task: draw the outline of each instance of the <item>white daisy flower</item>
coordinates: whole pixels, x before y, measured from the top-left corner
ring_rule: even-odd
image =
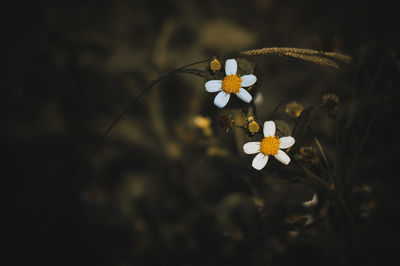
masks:
[[[285,152],[279,149],[285,149],[291,147],[295,143],[295,139],[290,136],[279,138],[275,135],[276,127],[274,121],[265,121],[263,129],[264,139],[260,142],[249,142],[243,145],[243,149],[246,154],[254,154],[258,153],[254,158],[252,162],[252,166],[257,170],[263,169],[267,163],[269,156],[273,155],[277,160],[286,165],[288,165],[290,161],[289,156]]]
[[[240,76],[236,74],[237,70],[237,63],[235,59],[227,59],[225,65],[225,71],[226,75],[223,80],[210,80],[205,83],[205,90],[211,93],[214,92],[219,92],[214,99],[214,103],[217,107],[222,108],[226,106],[229,100],[232,93],[236,94],[239,98],[247,103],[251,102],[252,98],[251,94],[245,89],[242,87],[248,87],[254,84],[257,80],[256,76],[251,74],[247,75]]]

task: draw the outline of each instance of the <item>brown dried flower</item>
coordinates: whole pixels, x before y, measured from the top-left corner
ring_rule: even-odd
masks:
[[[322,96],[321,104],[322,108],[327,112],[329,118],[335,119],[337,115],[339,104],[339,97],[336,95],[332,93],[328,93]]]
[[[286,104],[285,109],[285,113],[286,113],[291,116],[295,118],[299,117],[301,113],[303,110],[303,106],[297,102],[295,101],[293,101]]]
[[[307,163],[313,164],[317,164],[319,161],[319,157],[317,149],[311,146],[304,145],[306,146],[302,146],[299,151],[299,155],[300,159]]]

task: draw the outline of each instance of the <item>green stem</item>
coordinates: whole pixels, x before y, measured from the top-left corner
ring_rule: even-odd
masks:
[[[310,179],[312,182],[314,184],[327,190],[329,190],[329,188],[330,184],[321,178],[306,167],[304,165],[297,161],[295,161],[297,164],[305,173]]]
[[[289,99],[285,98],[280,101],[280,102],[275,108],[270,116],[270,119],[274,119],[274,118],[276,115],[281,106],[283,106],[288,100]]]
[[[383,66],[385,56],[381,56],[383,57],[381,58],[378,66],[376,71],[370,84],[369,85],[368,89],[367,90],[367,94],[369,94],[373,91],[372,90],[374,87],[380,73]]]
[[[340,168],[341,164],[340,157],[341,153],[340,151],[339,132],[338,118],[339,116],[339,111],[338,109],[338,114],[335,121],[335,170],[333,174],[334,176],[334,180],[335,190],[339,189],[338,188],[338,183],[340,172]]]
[[[325,163],[326,164],[328,176],[330,177],[331,181],[331,182],[334,186],[335,190],[337,187],[336,180],[332,170],[328,161],[326,155],[322,146],[317,137],[314,137],[314,140],[318,148]],[[322,168],[322,164],[321,167],[321,169],[325,170]]]
[[[348,165],[349,167],[347,168],[350,168],[352,164],[357,161],[365,145],[369,135],[374,123],[380,108],[380,107],[384,101],[382,97],[381,99],[373,113],[363,136],[360,144],[352,159],[351,160]],[[347,181],[346,174],[342,173],[342,180],[339,191],[342,191]],[[344,168],[343,170],[342,172],[344,172]]]

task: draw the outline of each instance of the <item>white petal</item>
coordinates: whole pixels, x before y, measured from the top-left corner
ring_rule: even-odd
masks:
[[[251,74],[249,75],[247,75],[241,76],[242,81],[241,86],[243,87],[247,87],[253,85],[257,80],[256,76]]]
[[[222,81],[220,80],[210,80],[205,83],[205,87],[206,91],[211,92],[216,92],[221,90],[222,86]]]
[[[249,142],[243,145],[243,149],[246,154],[254,154],[260,152],[260,142]]]
[[[313,198],[311,200],[303,202],[302,205],[306,207],[308,207],[315,206],[318,202],[318,198],[317,193],[314,193]]]
[[[247,103],[251,102],[252,98],[251,94],[246,90],[242,88],[240,88],[239,92],[235,94],[239,97],[239,98]]]
[[[280,142],[279,148],[281,149],[285,149],[290,147],[295,143],[295,139],[293,137],[290,136],[279,138]]]
[[[260,153],[256,155],[253,160],[252,163],[253,168],[257,169],[255,170],[260,170],[264,168],[267,163],[268,159],[268,155],[264,155],[263,153]]]
[[[235,59],[228,59],[227,61],[226,59],[225,67],[225,71],[226,75],[235,75],[237,71],[237,63]]]
[[[277,160],[286,165],[287,165],[290,163],[290,159],[289,156],[283,151],[281,150],[280,149],[276,155],[274,155]]]
[[[275,132],[276,128],[275,123],[272,121],[267,121],[264,123],[263,134],[264,132],[264,137],[271,137],[275,136]]]
[[[223,91],[222,91],[218,93],[214,100],[214,104],[218,107],[221,108],[225,107],[229,100],[230,96],[230,94],[228,94]]]

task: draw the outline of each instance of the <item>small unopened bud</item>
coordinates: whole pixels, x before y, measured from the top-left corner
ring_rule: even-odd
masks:
[[[253,116],[250,116],[247,118],[248,122],[247,126],[250,133],[253,134],[259,131],[260,128],[258,123],[255,120]]]
[[[215,58],[210,62],[210,66],[209,64],[211,70],[214,72],[215,72],[221,69],[221,65],[220,61]]]
[[[339,103],[339,99],[337,95],[330,93],[323,95],[321,102],[321,105],[324,110],[328,115],[329,118],[335,119],[337,115],[338,111]]]
[[[250,133],[253,134],[259,131],[259,126],[257,122],[255,121],[253,121],[249,123],[248,128]]]

